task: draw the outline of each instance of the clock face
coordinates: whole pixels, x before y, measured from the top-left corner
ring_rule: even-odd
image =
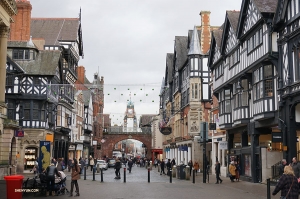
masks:
[[[133,113],[133,110],[132,109],[128,109],[128,113],[131,114]]]

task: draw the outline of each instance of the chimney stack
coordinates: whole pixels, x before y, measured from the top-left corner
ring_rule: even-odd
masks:
[[[17,9],[18,11],[17,15],[13,16],[14,23],[11,23],[10,29],[10,35],[9,40],[14,41],[29,41],[30,39],[30,32],[31,18],[31,14],[32,6],[28,0],[16,0]]]
[[[202,29],[200,41],[201,45],[201,49],[204,54],[208,54],[207,53],[210,47],[211,35],[210,18],[210,11],[202,11],[200,12],[201,20],[201,25]]]

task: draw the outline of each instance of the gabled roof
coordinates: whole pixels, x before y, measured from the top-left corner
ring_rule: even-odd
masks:
[[[168,71],[168,81],[170,81],[166,83],[171,83],[173,80],[173,76],[172,78],[173,72],[173,60],[174,54],[172,53],[167,53],[166,60],[166,68]]]
[[[276,24],[274,25],[278,26],[278,24],[284,22],[285,17],[288,5],[288,2],[290,1],[278,1],[278,3],[275,16],[274,19],[274,23],[272,24]]]
[[[273,15],[275,14],[278,2],[278,0],[243,0],[241,7],[241,11],[238,24],[237,30],[237,34],[238,38],[240,38],[242,34],[244,22],[247,15],[247,11],[249,3],[252,2],[253,2],[253,4],[258,11],[262,17],[268,18],[272,18],[273,20]]]
[[[91,91],[89,90],[82,90],[83,96],[84,105],[87,106],[89,106],[91,97]]]
[[[225,21],[224,24],[224,28],[221,43],[220,48],[221,53],[222,53],[226,46],[226,42],[228,38],[229,34],[230,28],[231,26],[234,32],[235,36],[237,36],[237,29],[238,23],[240,12],[241,11],[226,11]]]
[[[164,92],[165,88],[165,77],[164,79],[163,77],[160,91],[160,95]]]
[[[61,55],[61,52],[56,50],[50,51],[46,51],[42,50],[36,55],[35,60],[26,61],[22,60],[23,61],[14,60],[16,64],[22,68],[25,72],[25,74],[36,75],[55,75],[57,67],[59,67],[59,63]]]
[[[208,66],[210,67],[213,63],[212,62],[214,58],[214,54],[218,51],[220,51],[221,41],[222,41],[223,29],[221,29],[220,27],[220,29],[212,31],[212,35],[210,47],[209,54]],[[221,27],[223,28],[223,26]]]
[[[187,47],[188,37],[186,36],[175,36],[175,49],[177,56],[175,63],[175,68],[177,68],[179,70],[183,67],[185,62],[186,62],[187,58]]]
[[[80,38],[78,38],[78,34],[80,22],[80,18],[32,18],[31,21],[31,34],[33,38],[41,38],[45,39],[45,45],[59,45],[59,41],[75,41]]]
[[[199,36],[199,32],[196,27],[195,25],[194,27],[194,31],[193,29],[191,40],[189,42],[189,48],[188,55],[203,55],[203,52],[201,50]],[[189,32],[190,34],[190,31]]]
[[[141,115],[140,118],[139,123],[140,127],[149,126],[151,126],[152,120],[153,122],[152,118],[157,115],[153,114],[143,114],[145,115]]]

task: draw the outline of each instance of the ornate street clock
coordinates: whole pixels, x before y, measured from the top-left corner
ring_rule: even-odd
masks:
[[[134,110],[134,103],[130,100],[127,104],[127,106],[124,119],[124,128],[127,129],[128,119],[128,118],[132,118],[133,120],[133,131],[136,132],[137,130],[137,123],[136,114]]]

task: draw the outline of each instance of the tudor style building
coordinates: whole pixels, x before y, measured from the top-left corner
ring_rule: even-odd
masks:
[[[219,103],[219,125],[221,129],[227,130],[228,154],[227,161],[235,160],[238,161],[242,169],[241,174],[243,178],[253,182],[265,181],[267,177],[271,175],[271,170],[269,166],[279,161],[282,157],[279,146],[273,145],[272,140],[272,131],[277,129],[277,113],[278,109],[277,90],[277,76],[278,66],[277,61],[278,53],[276,41],[276,32],[273,32],[272,25],[273,17],[275,13],[277,4],[277,0],[269,0],[267,7],[264,1],[258,0],[242,0],[241,10],[238,16],[232,12],[227,12],[225,19],[220,47],[217,46],[217,42],[212,42],[208,64],[214,74],[213,84],[214,86],[214,94],[218,97]],[[272,148],[279,150],[271,155],[267,150]],[[268,163],[262,160],[268,157]]]
[[[210,12],[206,11],[201,11],[201,26],[198,26],[188,32],[188,37],[180,36],[175,36],[174,53],[168,53],[166,59],[166,70],[162,85],[160,96],[160,104],[162,119],[159,126],[171,127],[172,131],[170,135],[165,136],[164,149],[165,157],[170,159],[175,158],[178,164],[181,162],[187,164],[189,160],[198,161],[201,167],[203,156],[198,139],[193,138],[199,137],[200,129],[200,122],[208,122],[210,109],[210,89],[209,85],[210,79],[210,71],[207,67],[208,52],[210,45],[210,39],[211,31],[219,27],[210,26]],[[207,145],[207,155],[209,157],[210,145]]]
[[[274,18],[274,27],[278,33],[278,45],[279,57],[278,61],[279,89],[279,116],[278,120],[283,136],[283,145],[287,147],[283,154],[289,163],[294,156],[299,160],[300,156],[299,154],[300,146],[298,140],[296,139],[300,137],[300,86],[300,38],[300,0],[286,0],[288,1],[279,0],[278,3],[277,12]]]

